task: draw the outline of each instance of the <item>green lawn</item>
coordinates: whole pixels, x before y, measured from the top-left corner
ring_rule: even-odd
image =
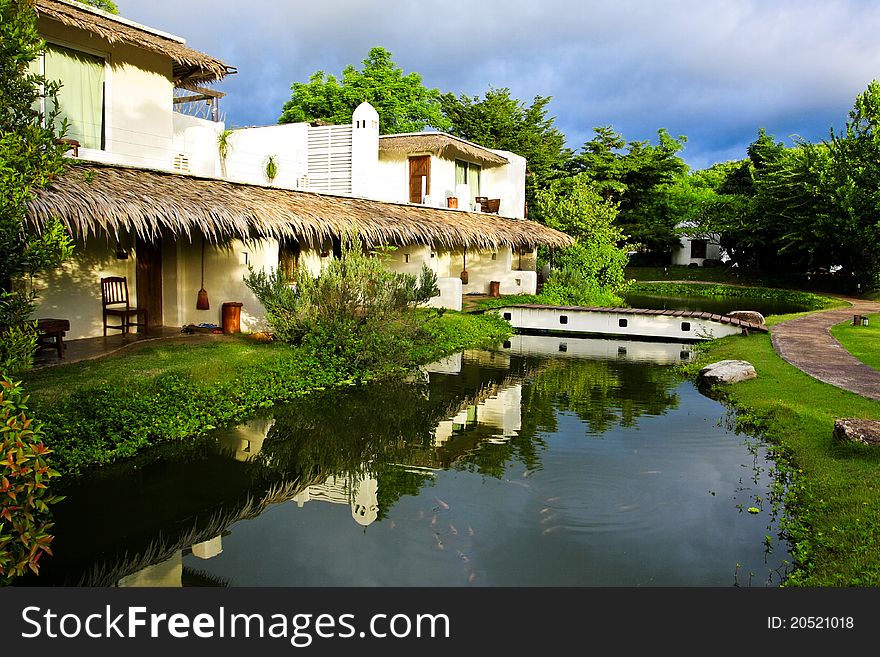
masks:
[[[700,365],[728,358],[747,360],[755,366],[759,378],[737,384],[716,388],[716,393],[737,410],[737,422],[743,429],[760,433],[773,445],[781,465],[780,474],[783,481],[789,480],[784,523],[794,544],[795,571],[784,584],[788,586],[839,587],[880,585],[880,474],[880,450],[862,446],[837,444],[831,436],[836,418],[880,419],[880,403],[817,381],[777,357],[768,335],[727,337],[707,344],[698,364],[691,366],[692,375]]]
[[[832,327],[831,333],[851,354],[864,363],[875,369],[880,370],[880,314],[868,315],[868,326],[853,326],[851,320]]]

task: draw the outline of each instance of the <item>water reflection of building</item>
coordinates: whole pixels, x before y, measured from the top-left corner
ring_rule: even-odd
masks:
[[[226,452],[231,453],[237,461],[248,461],[260,453],[264,441],[275,420],[271,418],[256,418],[247,421],[222,433],[219,439],[221,449]]]
[[[357,523],[366,527],[377,519],[379,510],[378,501],[378,481],[374,478],[366,475],[362,475],[355,479],[348,477],[329,476],[324,482],[308,486],[291,498],[301,509],[307,501],[321,501],[339,504],[350,504],[352,516]]]
[[[440,422],[435,431],[433,445],[440,448],[455,435],[479,425],[491,429],[492,437],[488,440],[503,441],[516,434],[521,429],[521,400],[522,384],[517,383],[502,387],[493,387],[490,394],[481,401],[467,405],[451,418]]]
[[[176,550],[171,556],[160,562],[147,566],[121,578],[117,582],[117,587],[182,587],[184,574],[183,559],[184,550]],[[207,560],[216,556],[222,552],[222,538],[220,534],[208,540],[192,545],[188,550],[196,557]]]
[[[581,338],[547,335],[532,335],[516,334],[504,343],[502,348],[505,353],[526,356],[530,355],[549,356],[564,354],[570,357],[577,357],[598,359],[625,360],[663,364],[670,364],[690,359],[693,345],[685,342],[644,341],[624,339]]]

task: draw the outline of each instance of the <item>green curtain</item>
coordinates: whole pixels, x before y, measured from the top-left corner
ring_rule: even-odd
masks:
[[[56,128],[60,130],[61,122],[66,118],[68,122],[68,129],[66,137],[76,139],[84,148],[102,149],[104,90],[104,59],[53,45],[49,45],[45,53],[45,75],[47,80],[59,80],[62,85],[58,95],[58,100],[61,111],[56,121]]]
[[[475,198],[480,195],[480,189],[481,167],[478,165],[470,163],[469,168],[468,182],[470,189],[471,203],[475,203]]]
[[[467,162],[460,160],[455,160],[455,185],[464,184],[467,182]]]
[[[476,164],[461,160],[455,160],[455,185],[468,184],[470,193],[470,203],[473,204],[477,196],[480,196],[480,185],[481,167]]]

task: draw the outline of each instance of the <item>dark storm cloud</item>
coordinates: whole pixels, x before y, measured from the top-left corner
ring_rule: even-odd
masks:
[[[551,96],[550,113],[575,150],[591,137],[593,126],[611,125],[629,139],[655,140],[658,128],[689,137],[683,156],[694,168],[741,156],[761,127],[788,144],[796,134],[813,142],[827,137],[829,128],[842,126],[855,98],[880,71],[880,47],[876,44],[880,8],[862,0],[778,1],[755,0],[641,2],[580,0],[440,2],[326,0],[320,3],[215,0],[211,3],[180,1],[116,0],[123,16],[185,37],[189,45],[224,59],[240,71],[222,85],[228,122],[233,125],[274,124],[294,81],[305,81],[316,69],[338,75],[346,64],[359,64],[373,45],[387,48],[403,71],[418,71],[427,86],[458,94],[481,95],[490,88],[509,88],[514,96],[528,103],[536,96]]]

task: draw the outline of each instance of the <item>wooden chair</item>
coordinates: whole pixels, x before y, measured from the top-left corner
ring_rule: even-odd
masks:
[[[104,335],[106,337],[108,328],[121,330],[122,334],[127,334],[131,326],[147,328],[147,314],[146,309],[133,306],[130,303],[127,277],[111,277],[101,278],[102,308]],[[108,317],[119,317],[121,324],[108,324]],[[136,321],[130,321],[133,316]]]

